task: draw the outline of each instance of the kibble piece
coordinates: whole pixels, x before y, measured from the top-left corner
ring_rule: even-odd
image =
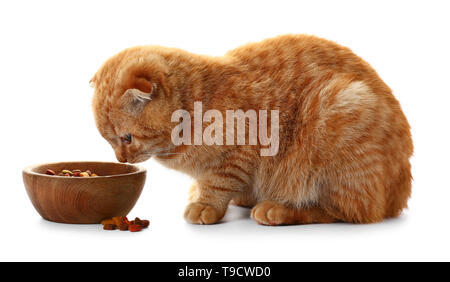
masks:
[[[69,176],[73,174],[72,173],[70,170],[62,170],[61,172],[64,174],[68,174]]]
[[[129,231],[132,232],[137,232],[142,230],[142,227],[140,225],[136,224],[131,224],[133,225],[129,225]]]
[[[56,174],[53,170],[49,169],[47,169],[46,172],[47,175],[55,175]]]
[[[113,224],[105,224],[104,226],[103,224],[103,229],[106,230],[115,230],[116,228],[117,227]]]
[[[129,220],[125,218],[127,217],[120,216],[118,217],[113,217],[112,219],[114,222],[116,226],[121,226],[119,225],[123,222],[125,222],[129,223],[127,221]]]
[[[143,228],[147,228],[149,226],[150,222],[149,220],[141,220],[141,225]]]
[[[80,175],[82,177],[89,177],[89,174],[86,172],[81,172]]]
[[[135,224],[142,225],[142,223],[140,218],[136,217],[134,221]]]
[[[129,229],[129,225],[125,222],[122,222],[119,226],[119,230],[122,231],[127,231]]]

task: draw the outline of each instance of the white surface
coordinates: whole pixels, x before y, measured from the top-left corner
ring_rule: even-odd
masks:
[[[1,134],[1,165],[0,211],[3,221],[0,225],[0,260],[242,260],[449,260],[450,217],[450,186],[447,178],[449,166],[449,59],[449,1],[372,1],[334,1],[309,4],[276,1],[272,4],[263,2],[222,1],[172,3],[164,2],[103,1],[69,2],[63,1],[1,1],[0,6],[0,20]],[[162,167],[153,160],[143,164],[148,168],[148,181],[141,197],[131,215],[151,219],[151,228],[139,233],[102,231],[99,225],[76,226],[51,223],[41,219],[32,206],[22,185],[21,170],[26,165],[51,161],[78,160],[115,160],[112,149],[100,136],[95,128],[90,106],[92,93],[88,81],[103,61],[120,50],[135,45],[153,44],[183,48],[193,52],[217,55],[244,43],[286,33],[308,33],[331,39],[350,47],[371,64],[394,91],[411,123],[415,147],[413,162],[414,187],[409,210],[400,218],[373,225],[356,225],[344,224],[272,227],[259,226],[248,218],[249,210],[233,207],[222,224],[211,226],[196,226],[185,223],[182,216],[190,182],[189,177]],[[130,249],[121,246],[139,246]]]

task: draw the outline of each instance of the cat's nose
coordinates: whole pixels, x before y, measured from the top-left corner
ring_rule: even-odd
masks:
[[[126,163],[127,161],[127,159],[125,155],[120,152],[117,152],[116,150],[116,157],[118,161],[122,163]]]

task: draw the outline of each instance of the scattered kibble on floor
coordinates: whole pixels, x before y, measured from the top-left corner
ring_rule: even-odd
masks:
[[[120,231],[124,231],[137,232],[149,226],[150,222],[149,220],[141,220],[141,219],[137,217],[133,220],[131,221],[130,222],[126,216],[122,216],[118,217],[114,217],[110,219],[106,219],[101,222],[102,225],[104,230],[114,230],[119,229]]]

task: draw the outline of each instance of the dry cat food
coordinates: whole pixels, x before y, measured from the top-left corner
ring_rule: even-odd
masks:
[[[106,230],[115,230],[116,228],[117,227],[113,224],[105,224],[104,226],[103,224],[103,229]]]
[[[123,216],[119,216],[121,217],[114,217],[110,219],[103,220],[101,223],[103,225],[103,229],[106,230],[113,230],[118,229],[122,231],[126,231],[135,232],[141,231],[143,228],[147,228],[150,224],[149,220],[141,220],[141,219],[137,217],[133,220],[129,221],[127,217]]]
[[[58,173],[50,169],[47,169],[46,172],[47,175],[53,175],[71,177],[94,177],[99,176],[96,174],[91,172],[90,170],[82,171],[78,169],[72,170],[68,170],[66,169],[62,170]]]

